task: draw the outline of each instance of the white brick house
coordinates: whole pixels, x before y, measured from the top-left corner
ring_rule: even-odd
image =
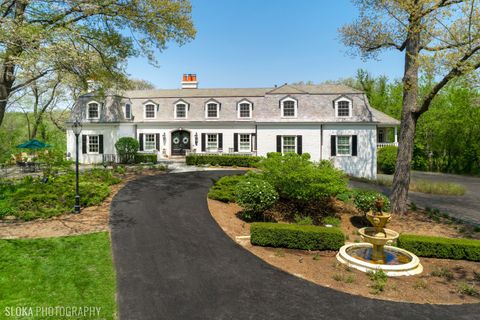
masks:
[[[128,91],[124,93],[99,97],[92,93],[86,94],[79,98],[73,111],[71,121],[79,118],[83,127],[80,142],[80,163],[101,163],[107,155],[116,154],[114,144],[120,137],[135,137],[140,143],[140,152],[157,154],[159,159],[184,156],[186,152],[232,154],[250,154],[264,156],[269,152],[288,152],[309,153],[313,161],[330,160],[339,168],[354,176],[372,178],[376,177],[376,163],[377,147],[385,145],[389,137],[396,145],[396,128],[398,121],[372,108],[363,92],[341,85],[286,85],[270,88],[197,89],[196,75],[185,75],[180,89]],[[67,129],[67,152],[75,156],[75,139],[72,130]]]

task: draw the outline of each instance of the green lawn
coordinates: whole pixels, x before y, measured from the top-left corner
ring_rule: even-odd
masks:
[[[109,235],[106,231],[87,235],[40,239],[0,240],[0,319],[116,319],[115,280]],[[74,312],[73,308],[86,307],[95,307],[100,308],[100,314],[92,317],[70,316],[42,316],[38,312],[51,312],[43,307],[57,307],[61,307],[58,312]],[[28,314],[31,310],[35,316],[20,317],[21,314]]]

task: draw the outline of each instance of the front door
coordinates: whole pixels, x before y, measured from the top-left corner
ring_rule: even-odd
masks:
[[[190,150],[190,132],[181,130],[177,131],[172,132],[172,155],[185,155],[186,150]]]

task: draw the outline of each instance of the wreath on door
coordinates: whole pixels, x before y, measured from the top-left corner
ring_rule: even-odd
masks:
[[[182,144],[187,144],[189,142],[189,138],[188,137],[184,137],[182,141],[184,143]]]
[[[175,144],[178,144],[180,141],[179,137],[175,137],[173,140],[174,145]]]

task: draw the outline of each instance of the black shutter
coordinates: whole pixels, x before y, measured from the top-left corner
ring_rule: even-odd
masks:
[[[86,154],[87,152],[87,135],[82,135],[82,154]]]
[[[234,133],[234,152],[238,152],[238,133]]]
[[[331,135],[331,156],[336,156],[336,137],[335,135]]]
[[[357,135],[353,135],[352,138],[352,156],[357,156]]]
[[[297,154],[301,155],[302,153],[302,137],[303,136],[299,135],[297,137]]]
[[[139,151],[143,151],[144,150],[143,141],[143,135],[141,132],[139,135]]]
[[[220,133],[218,135],[218,147],[219,149],[223,149],[223,135],[224,134]]]
[[[103,146],[104,146],[103,141],[103,135],[99,135],[99,154],[103,154],[104,153],[103,150],[104,149]]]
[[[156,135],[156,148],[159,152],[160,150],[160,135],[158,132]]]
[[[276,150],[279,154],[280,153],[282,152],[281,143],[282,137],[281,135],[277,135],[276,142]]]
[[[206,151],[206,135],[207,134],[203,133],[201,135],[201,151],[204,152]]]

